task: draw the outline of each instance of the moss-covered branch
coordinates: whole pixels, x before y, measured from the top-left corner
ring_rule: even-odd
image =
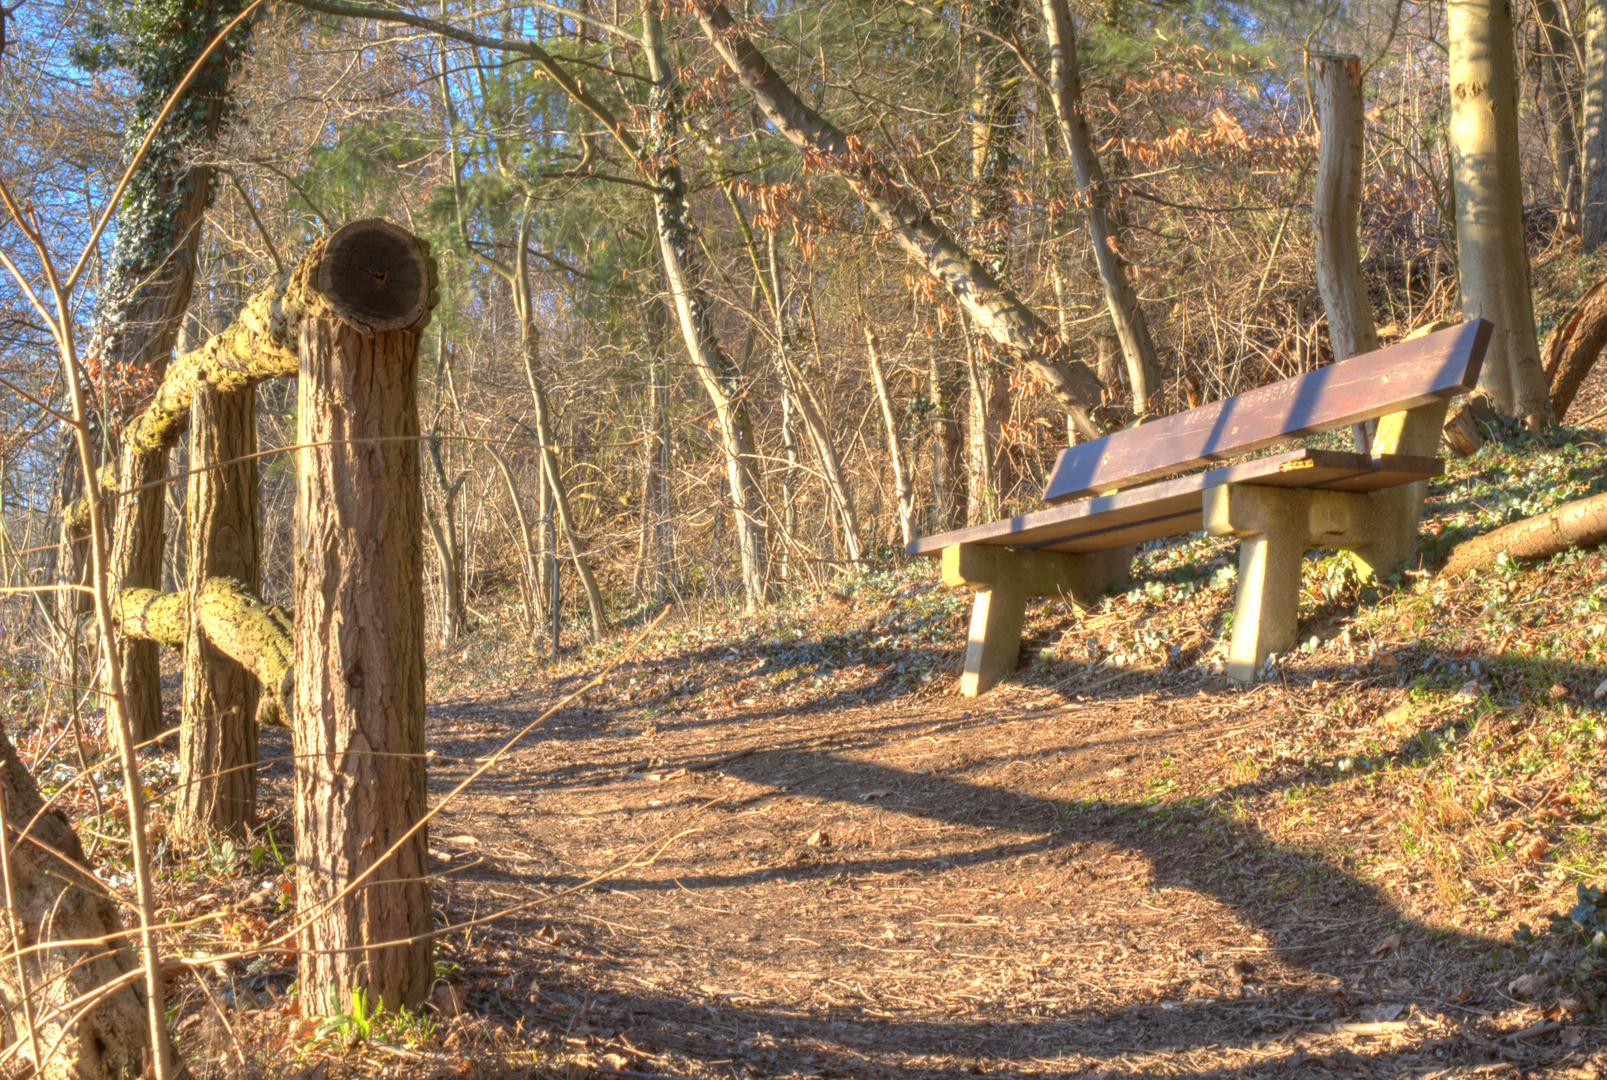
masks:
[[[188,626],[187,595],[182,592],[165,593],[152,589],[126,589],[118,595],[113,606],[113,613],[126,636],[154,641],[173,648],[182,649]]]
[[[288,727],[287,709],[293,689],[293,636],[291,615],[282,608],[264,603],[243,584],[227,577],[208,578],[201,589],[195,609],[203,632],[216,648],[255,674],[265,691],[258,712],[259,724]],[[148,589],[131,589],[119,594],[114,608],[124,634],[182,649],[191,613],[187,592],[164,593]]]
[[[301,323],[311,314],[325,311],[326,301],[318,278],[326,241],[316,242],[296,266],[249,300],[234,321],[199,348],[179,356],[169,366],[149,406],[130,422],[124,433],[124,454],[151,455],[167,449],[187,427],[196,387],[205,384],[224,392],[244,389],[271,378],[296,376],[298,365],[298,340]],[[438,300],[438,266],[429,254],[427,242],[419,239],[428,275],[427,298],[418,326],[425,327]],[[68,522],[88,521],[82,498],[64,511]],[[117,471],[109,464],[102,474],[102,485],[109,493],[117,490]]]

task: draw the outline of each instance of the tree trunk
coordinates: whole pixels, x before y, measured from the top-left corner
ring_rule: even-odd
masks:
[[[442,586],[446,609],[442,629],[442,645],[447,644],[467,630],[462,569],[463,557],[455,516],[455,501],[467,476],[466,472],[450,483],[447,479],[440,448],[440,441],[432,430],[428,442],[432,466],[440,494],[438,504],[425,499],[425,516],[442,568]]]
[[[879,354],[879,342],[867,324],[865,328],[868,363],[884,421],[896,496],[901,543],[907,545],[914,540],[914,493],[905,459],[905,452],[896,413]]]
[[[666,314],[657,297],[645,301],[638,299],[637,306],[649,355],[646,406],[643,429],[643,482],[641,500],[638,558],[632,587],[637,594],[657,602],[662,600],[666,585],[662,533],[664,526],[663,492],[668,472],[668,440],[667,417],[668,376],[666,367],[662,384],[660,372],[663,363]]]
[[[534,404],[543,465],[543,475],[553,499],[576,570],[588,599],[593,641],[600,641],[606,628],[601,595],[571,508],[566,485],[560,472],[550,414],[550,405],[543,389],[537,380],[534,356],[536,341],[533,319],[526,319],[524,328],[525,334],[524,348],[525,368]],[[556,560],[557,537],[555,529],[552,536],[554,556]]]
[[[243,836],[255,820],[258,680],[252,672],[209,640],[198,612],[191,615],[185,643],[180,745],[180,792],[176,815],[177,833],[195,844],[216,832]],[[237,460],[257,451],[255,389],[222,393],[204,388],[195,394],[190,433],[190,471],[186,496],[187,562],[192,606],[198,609],[210,578],[232,579],[254,594],[258,584],[257,460]]]
[[[91,555],[87,505],[84,500],[84,476],[79,465],[75,435],[70,431],[63,435],[60,481],[62,523],[55,551],[54,583],[64,587],[55,595],[52,610],[58,642],[57,680],[62,683],[69,709],[76,709],[77,693],[73,688],[80,685],[79,654],[82,622],[93,612],[92,598],[83,588],[90,584]]]
[[[1546,36],[1547,54],[1542,60],[1543,79],[1549,116],[1548,133],[1561,210],[1559,216],[1562,225],[1569,228],[1578,227],[1580,175],[1576,122],[1577,101],[1565,75],[1564,57],[1575,54],[1555,0],[1536,0],[1536,12]]]
[[[1374,351],[1380,346],[1368,291],[1360,269],[1359,217],[1364,153],[1364,107],[1361,61],[1355,56],[1313,56],[1316,72],[1316,103],[1320,137],[1313,211],[1317,283],[1329,322],[1329,336],[1335,363]],[[1358,453],[1371,453],[1369,426],[1357,423],[1354,428],[1354,447]]]
[[[124,432],[124,456],[163,456],[189,425],[195,392],[204,385],[220,392],[242,391],[270,378],[296,376],[298,368],[297,343],[301,321],[318,299],[308,280],[310,267],[305,261],[250,299],[229,325],[198,348],[183,354],[167,366],[161,383],[145,409],[130,421]],[[86,512],[81,482],[64,488],[64,534],[83,554],[64,560],[71,566],[79,565],[75,560],[87,557]],[[109,492],[117,490],[118,478],[105,468],[101,471],[103,487]],[[439,298],[432,290],[427,303],[432,309]],[[431,286],[433,291],[435,266],[430,262]],[[80,599],[73,600],[75,609],[83,607]],[[158,589],[158,581],[144,588]]]
[[[653,197],[659,250],[678,319],[692,365],[715,410],[725,456],[747,611],[756,612],[767,600],[767,555],[756,461],[757,449],[740,373],[721,348],[713,328],[711,303],[701,287],[690,229],[684,177],[671,149],[681,124],[676,74],[665,53],[658,4],[650,1],[643,12],[644,50],[654,84],[649,111],[653,126],[646,146],[657,172]]]
[[[1015,165],[1019,133],[1021,68],[998,39],[1011,40],[1019,36],[1023,0],[985,0],[973,12],[981,30],[971,36],[976,56],[970,114],[972,195],[971,200],[972,250],[977,252],[986,268],[1001,282],[1008,280],[1010,225],[1010,174]]]
[[[541,601],[541,581],[539,571],[539,558],[533,547],[531,525],[511,467],[504,456],[492,445],[486,444],[487,451],[497,465],[507,487],[519,530],[521,563],[529,598],[524,630],[533,636],[539,622],[539,613],[544,610]]]
[[[777,337],[776,354],[783,387],[797,403],[800,416],[813,444],[829,496],[838,509],[846,555],[856,562],[863,558],[863,547],[857,513],[846,474],[824,418],[825,411],[801,368],[787,346],[788,336],[781,299],[779,260],[773,229],[767,233],[769,283],[763,290],[767,295]],[[733,200],[733,205],[762,286],[764,282],[750,229]],[[817,363],[821,360],[818,338],[815,342]],[[790,429],[785,436],[790,439]]]
[[[961,423],[954,415],[955,392],[944,377],[941,354],[935,348],[930,354],[928,372],[928,397],[930,405],[933,457],[933,532],[944,531],[959,525],[964,520],[965,508],[964,492],[960,485],[962,476],[963,444]]]
[[[729,183],[720,186],[734,217],[754,274],[756,288],[765,298],[776,338],[773,354],[783,401],[782,434],[788,457],[788,467],[784,479],[784,516],[792,509],[797,453],[790,422],[792,405],[795,401],[816,453],[829,500],[837,507],[846,551],[852,560],[859,560],[864,555],[858,520],[847,477],[823,416],[825,411],[789,347],[790,336],[782,302],[778,254],[774,230],[767,231],[766,259],[761,261],[754,233]],[[787,544],[794,540],[790,516],[785,525]],[[818,363],[820,357],[818,337],[814,343]],[[784,562],[781,581],[788,578]]]
[[[89,353],[103,371],[116,372],[122,384],[113,397],[116,419],[127,418],[162,381],[192,295],[201,227],[212,196],[212,168],[189,164],[193,152],[216,142],[229,84],[230,59],[218,54],[200,85],[191,88],[170,132],[141,163],[119,213],[117,234],[103,291],[102,319]],[[118,457],[118,490],[130,493],[117,501],[111,553],[112,588],[160,588],[163,550],[167,445],[151,447],[125,446]],[[133,736],[139,742],[153,737],[162,729],[162,706],[157,645],[130,638],[116,645]],[[165,96],[163,81],[177,78],[193,61],[179,55],[142,73],[141,97],[145,110]],[[215,7],[238,8],[208,0],[189,0],[175,11],[181,22],[205,22]],[[147,126],[154,112],[144,112],[135,126]],[[208,35],[195,36],[197,52]]]
[[[996,433],[990,408],[990,397],[978,354],[980,346],[966,333],[966,366],[969,385],[968,435],[969,451],[969,490],[966,525],[980,524],[994,519],[997,515],[1000,494],[996,482],[995,447]]]
[[[1581,158],[1581,209],[1580,228],[1583,250],[1589,254],[1607,240],[1607,0],[1586,0],[1584,16],[1585,28],[1582,119]]]
[[[134,937],[125,931],[116,901],[85,865],[85,855],[72,828],[58,809],[44,810],[39,788],[4,733],[0,733],[0,843],[4,845],[3,897],[10,917],[0,919],[0,1042],[9,1047],[21,1041],[23,1058],[33,1065],[35,1046],[41,1057],[61,1039],[56,1057],[38,1074],[10,1060],[7,1075],[39,1075],[50,1080],[126,1080],[145,1075],[152,1049],[143,965],[137,957]],[[83,1006],[78,999],[115,986],[76,1022],[69,1022]],[[14,954],[19,948],[30,949],[21,962],[22,978]]]
[[[120,459],[117,490],[134,494],[117,498],[113,540],[111,581],[115,589],[138,588],[161,588],[161,559],[165,542],[165,494],[162,482],[167,476],[166,452],[143,453],[125,447]],[[152,643],[125,637],[117,643],[117,660],[121,667],[133,737],[138,743],[155,737],[163,728],[158,648]]]
[[[1544,558],[1572,547],[1582,547],[1607,539],[1607,493],[1564,503],[1544,514],[1512,523],[1459,544],[1451,553],[1442,572],[1448,575],[1461,574],[1493,563],[1501,552],[1513,558]]]
[[[1551,332],[1542,350],[1554,422],[1562,423],[1584,380],[1607,345],[1607,280],[1597,282]]]
[[[421,320],[425,312],[426,260],[414,237],[393,226],[369,220],[344,227],[308,258],[319,261],[318,284],[330,307],[303,321],[300,337],[295,583],[296,699],[294,719],[298,907],[306,924],[297,940],[303,1015],[342,1013],[360,988],[374,1007],[418,1009],[431,983],[431,914],[425,828],[413,829],[426,811],[424,746],[423,517],[416,379]]]
[[[1451,96],[1451,144],[1455,182],[1459,261],[1465,315],[1489,319],[1496,327],[1481,372],[1479,386],[1502,412],[1524,418],[1533,428],[1543,422],[1549,409],[1534,322],[1530,270],[1525,240],[1517,124],[1517,94],[1511,0],[1450,0],[1448,25]]]
[[[884,167],[872,160],[865,144],[844,134],[801,100],[736,25],[723,4],[697,0],[692,4],[707,38],[777,131],[813,162],[830,169],[845,180],[878,222],[923,271],[946,288],[979,328],[1011,355],[1032,367],[1084,432],[1095,437],[1102,433],[1088,413],[1100,404],[1100,388],[1095,378],[1043,320],[935,223],[933,215],[905,190]]]
[[[1043,0],[1043,19],[1051,55],[1050,81],[1056,118],[1087,210],[1087,225],[1112,321],[1125,359],[1132,390],[1134,414],[1140,418],[1152,412],[1155,395],[1161,385],[1157,352],[1135,290],[1128,280],[1124,262],[1117,249],[1110,222],[1109,199],[1103,170],[1093,149],[1082,96],[1074,30],[1066,0]]]

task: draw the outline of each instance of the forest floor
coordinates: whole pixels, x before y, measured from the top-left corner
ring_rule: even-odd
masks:
[[[182,1006],[176,1029],[196,1060],[313,1077],[509,1075],[743,1077],[1607,1075],[1607,971],[1594,971],[1592,885],[1607,886],[1607,551],[1597,548],[1446,581],[1433,564],[1456,540],[1607,487],[1600,429],[1561,428],[1534,439],[1515,430],[1434,484],[1424,529],[1427,562],[1391,586],[1359,588],[1341,556],[1307,561],[1300,647],[1254,690],[1230,689],[1220,676],[1223,618],[1232,610],[1233,545],[1197,536],[1142,553],[1132,585],[1083,610],[1052,601],[1032,609],[1021,670],[980,700],[954,692],[970,598],[943,589],[925,562],[860,575],[758,617],[670,618],[631,651],[638,628],[545,666],[521,643],[479,630],[432,657],[428,727],[433,801],[567,695],[577,691],[429,826],[438,918],[454,924],[516,909],[440,939],[432,1014],[418,1021],[313,1023],[286,1002],[294,962],[277,956],[213,975],[233,1006],[227,1037],[199,993]],[[263,773],[264,844],[165,861],[166,912],[180,917],[231,902],[232,920],[194,936],[195,952],[255,939],[288,922],[288,765]],[[1607,379],[1597,375],[1578,415],[1607,408]],[[283,731],[267,731],[262,756],[288,753]],[[1580,921],[1553,932],[1549,916],[1573,910]]]

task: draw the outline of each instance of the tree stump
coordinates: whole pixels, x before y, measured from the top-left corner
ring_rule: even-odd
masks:
[[[295,809],[300,917],[309,920],[300,937],[299,975],[304,1015],[345,1011],[356,988],[384,1009],[419,1008],[432,982],[429,940],[406,941],[431,931],[425,830],[419,829],[379,866],[375,864],[426,812],[424,747],[423,512],[416,385],[419,334],[429,307],[432,267],[420,242],[396,226],[372,220],[349,224],[329,238],[298,283],[319,297],[300,327],[295,585]]]
[[[224,393],[205,385],[197,388],[192,404],[190,455],[192,466],[185,499],[190,615],[185,642],[180,745],[180,790],[176,822],[178,834],[197,841],[213,831],[244,835],[255,815],[258,678],[208,635],[198,612],[210,578],[236,580],[254,593],[258,583],[258,461],[240,459],[256,453],[255,388]]]

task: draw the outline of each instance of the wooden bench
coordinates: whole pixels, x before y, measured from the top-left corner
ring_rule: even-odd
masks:
[[[1493,326],[1485,320],[1476,320],[1061,451],[1045,489],[1049,509],[914,540],[909,553],[942,558],[944,584],[977,590],[960,690],[968,697],[984,693],[1017,666],[1026,601],[1031,596],[1062,594],[1085,603],[1128,576],[1137,543],[1197,531],[1240,537],[1239,578],[1226,675],[1235,682],[1252,682],[1271,654],[1285,652],[1296,640],[1301,565],[1307,549],[1349,550],[1366,579],[1384,578],[1416,554],[1419,517],[1428,479],[1441,473],[1437,452],[1449,399],[1474,388]],[[1285,441],[1376,419],[1370,454],[1300,449],[1177,476]]]

